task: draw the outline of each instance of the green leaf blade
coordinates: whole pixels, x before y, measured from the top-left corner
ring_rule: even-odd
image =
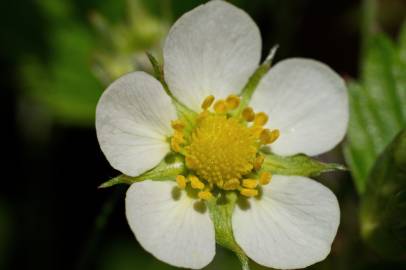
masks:
[[[361,205],[361,231],[364,238],[369,245],[383,256],[393,258],[406,255],[406,217],[404,214],[406,211],[406,130],[403,130],[378,158],[369,176],[365,192],[362,198]]]

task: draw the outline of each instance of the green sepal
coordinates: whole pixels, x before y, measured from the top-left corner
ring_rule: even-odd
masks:
[[[383,152],[376,161],[369,175],[365,191],[361,199],[361,232],[363,237],[370,246],[384,257],[393,258],[400,258],[406,255],[406,156],[406,130],[402,130]]]
[[[278,47],[276,44],[271,50],[269,54],[265,60],[255,71],[251,76],[241,92],[241,101],[240,105],[234,114],[237,115],[241,114],[242,110],[246,107],[247,107],[252,96],[259,83],[262,78],[269,70],[271,66],[273,58],[275,54]]]
[[[123,174],[113,178],[105,182],[98,187],[101,188],[107,188],[119,184],[130,184],[146,180],[154,180],[158,181],[174,179],[178,174],[182,174],[185,170],[184,160],[182,156],[177,154],[170,153],[154,168],[138,176],[134,177],[128,176]]]
[[[248,258],[241,248],[236,242],[233,235],[232,224],[232,216],[237,200],[237,194],[234,192],[226,192],[224,193],[220,193],[218,197],[211,200],[207,203],[211,218],[214,224],[215,228],[216,242],[220,245],[234,252],[238,258],[241,264],[242,270],[249,270],[249,260]]]
[[[313,159],[310,157],[303,154],[299,154],[292,156],[281,156],[269,153],[265,155],[265,159],[261,170],[268,171],[273,174],[286,175],[293,175],[308,176],[312,177],[317,176],[323,173],[338,170],[346,170],[346,168],[342,165],[334,163],[326,163]]]
[[[164,73],[162,64],[160,64],[158,60],[151,54],[147,52],[147,55],[154,70],[155,77],[160,81],[165,91],[171,98],[176,109],[179,118],[183,120],[185,122],[186,126],[186,130],[187,132],[191,130],[195,123],[195,120],[197,116],[197,114],[182,103],[171,93],[169,88],[164,78]]]

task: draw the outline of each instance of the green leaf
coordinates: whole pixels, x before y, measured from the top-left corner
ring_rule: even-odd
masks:
[[[324,163],[317,160],[311,158],[303,154],[300,154],[292,156],[280,156],[273,154],[266,154],[262,169],[263,170],[271,172],[272,174],[287,175],[316,176],[326,172],[337,170],[346,170],[346,168],[340,164],[330,163]]]
[[[248,258],[240,247],[236,242],[233,235],[232,224],[231,220],[233,211],[237,201],[237,194],[234,192],[228,192],[222,193],[216,198],[211,200],[207,203],[210,213],[211,217],[215,227],[216,242],[220,245],[234,252],[240,261],[243,270],[249,270],[249,260]]]
[[[125,175],[120,175],[109,180],[100,185],[99,188],[107,188],[119,184],[130,184],[146,180],[152,180],[161,181],[170,180],[174,179],[177,175],[184,173],[185,169],[183,157],[179,155],[170,153],[166,156],[157,166],[150,170],[138,176],[134,177],[129,176]]]
[[[350,111],[350,119],[347,142],[344,148],[344,152],[347,163],[349,166],[358,191],[361,195],[365,190],[368,176],[375,160],[401,129],[406,127],[406,86],[406,57],[403,57],[405,50],[406,42],[404,42],[406,29],[403,29],[400,39],[400,47],[398,48],[394,45],[392,41],[383,34],[376,34],[368,38],[367,44],[365,47],[364,58],[361,64],[361,72],[362,76],[360,82],[349,82]]]
[[[361,229],[362,235],[369,245],[382,255],[391,258],[396,258],[406,255],[406,151],[406,130],[403,130],[385,150],[376,161],[370,174],[361,203]]]

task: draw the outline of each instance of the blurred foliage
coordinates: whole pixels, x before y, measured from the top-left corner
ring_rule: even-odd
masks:
[[[374,249],[385,256],[395,258],[406,255],[406,219],[405,215],[406,211],[406,130],[403,130],[379,157],[375,163],[366,185],[366,190],[361,202],[361,214],[362,226],[361,231],[363,236]]]
[[[385,34],[381,31],[377,18],[379,7],[375,0],[364,0],[363,36],[362,57],[360,67],[360,81],[349,81],[350,105],[350,121],[348,133],[348,139],[344,149],[345,158],[351,170],[354,182],[361,199],[361,233],[365,241],[375,250],[383,256],[390,258],[400,258],[406,254],[406,193],[406,132],[401,130],[406,128],[406,20],[401,28],[397,45]]]
[[[65,124],[84,125],[93,125],[95,107],[105,85],[109,83],[114,79],[128,72],[139,69],[143,70],[148,69],[146,64],[147,58],[143,55],[145,51],[159,46],[167,28],[167,22],[157,20],[144,9],[140,0],[127,0],[127,17],[125,22],[119,21],[115,26],[110,26],[104,16],[95,11],[91,13],[90,19],[87,18],[89,14],[84,14],[85,19],[80,20],[72,2],[67,0],[56,1],[50,0],[45,0],[36,2],[47,23],[47,31],[46,40],[50,53],[46,59],[37,54],[28,54],[21,58],[21,74],[25,100],[29,101],[24,110],[34,107],[30,103],[38,103],[42,106],[46,106],[54,121]],[[111,1],[107,1],[112,6],[120,6]],[[93,22],[93,26],[89,23],[89,19]]]
[[[95,11],[91,16],[91,20],[93,24],[103,38],[103,43],[100,44],[94,55],[93,71],[100,80],[106,85],[126,73],[136,70],[140,70],[152,72],[152,68],[145,53],[150,52],[161,57],[161,43],[169,28],[169,15],[159,20],[151,16],[145,9],[141,2],[137,0],[127,0],[127,9],[126,7],[127,18],[125,22],[113,26],[109,24],[103,16]]]
[[[402,128],[406,127],[406,22],[402,29],[399,39],[399,44],[397,47],[384,33],[379,33],[372,36],[368,41],[365,48],[364,58],[361,64],[361,79],[359,82],[353,81],[349,82],[350,104],[350,120],[347,143],[344,150],[347,163],[350,167],[357,189],[360,194],[364,193],[367,182],[368,176],[375,161],[378,156]]]
[[[9,209],[2,199],[1,201],[0,199],[0,269],[4,269],[5,265],[7,265],[7,261],[9,253],[12,248],[12,242],[11,244],[12,236],[12,222],[10,213]]]

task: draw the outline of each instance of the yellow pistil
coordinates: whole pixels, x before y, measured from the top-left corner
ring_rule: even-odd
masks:
[[[254,197],[258,195],[258,190],[254,189],[243,188],[240,190],[240,194],[247,197]]]
[[[213,107],[215,112],[219,114],[222,114],[227,112],[228,111],[227,104],[224,100],[220,100],[216,101]]]
[[[176,181],[178,185],[179,188],[181,189],[185,189],[187,181],[185,177],[186,176],[181,175],[177,175],[176,177]]]
[[[254,125],[263,126],[267,123],[268,119],[268,115],[263,112],[262,112],[255,114]]]
[[[227,97],[226,101],[226,105],[228,110],[233,110],[237,108],[239,106],[240,102],[240,98],[238,96],[234,95],[231,95]]]
[[[209,191],[200,191],[199,193],[198,191],[198,196],[200,199],[208,201],[209,200],[213,197],[212,193]]]
[[[238,179],[250,172],[253,168],[253,164],[255,160],[258,147],[257,139],[249,128],[248,128],[235,118],[220,114],[211,114],[202,119],[192,132],[191,137],[190,144],[185,147],[186,163],[201,178],[213,183],[225,182],[234,178]]]
[[[189,179],[191,183],[192,188],[195,189],[203,190],[205,186],[204,183],[199,180],[199,178],[193,175],[189,176]]]
[[[252,122],[255,118],[255,114],[252,108],[250,107],[246,107],[242,112],[242,117],[248,122]]]
[[[272,175],[268,172],[263,172],[260,174],[259,183],[261,185],[266,185],[270,183]]]
[[[209,95],[211,96],[206,97],[203,102],[201,106],[201,107],[203,110],[207,110],[212,104],[214,100],[215,99],[213,95]]]
[[[258,183],[257,179],[244,179],[242,183],[243,187],[251,189],[253,189],[257,187]]]

